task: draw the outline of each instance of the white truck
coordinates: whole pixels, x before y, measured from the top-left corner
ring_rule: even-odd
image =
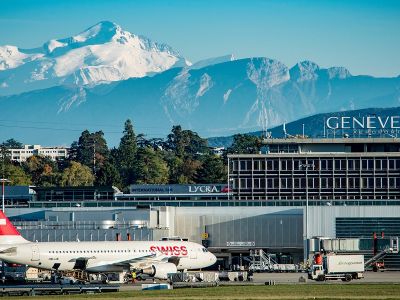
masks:
[[[311,267],[309,271],[308,278],[318,281],[322,281],[336,279],[340,279],[343,281],[349,282],[353,279],[359,279],[364,277],[364,255],[336,255],[326,255],[322,257],[322,263],[318,264],[314,263]]]

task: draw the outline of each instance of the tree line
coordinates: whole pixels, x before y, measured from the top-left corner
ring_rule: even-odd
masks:
[[[144,134],[135,134],[131,120],[127,120],[124,125],[124,131],[118,147],[109,148],[102,131],[92,132],[86,130],[81,133],[79,139],[71,144],[69,155],[67,159],[54,161],[43,155],[33,155],[24,162],[20,163],[11,160],[9,149],[14,148],[23,148],[22,144],[14,139],[10,139],[0,144],[0,156],[2,160],[2,177],[9,179],[11,185],[32,185],[45,187],[54,186],[89,186],[93,185],[106,186],[113,185],[124,191],[128,190],[130,184],[182,184],[205,183],[224,183],[227,179],[227,153],[257,153],[260,149],[260,139],[251,135],[238,134],[234,136],[232,146],[227,149],[222,156],[215,155],[208,146],[206,139],[200,137],[197,133],[190,130],[183,130],[179,125],[173,126],[170,134],[165,139],[146,139]]]

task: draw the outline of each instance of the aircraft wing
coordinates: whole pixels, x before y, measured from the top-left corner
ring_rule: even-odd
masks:
[[[10,248],[2,249],[0,252],[0,254],[5,254],[12,255],[17,253],[17,247],[8,247]]]
[[[137,257],[131,259],[127,259],[110,261],[102,261],[90,266],[91,268],[96,267],[98,267],[110,265],[130,267],[140,267],[142,268],[149,265],[153,263],[157,263],[169,260],[166,256],[162,254],[158,255],[154,253],[150,254],[144,255],[143,256]]]
[[[176,256],[169,257],[163,254],[159,254],[152,257],[148,257],[144,259],[131,260],[129,263],[130,267],[137,269],[143,269],[152,265],[152,264],[163,263],[172,263],[176,265],[176,267],[179,263],[180,258]]]
[[[118,265],[122,265],[122,266],[126,265],[126,266],[135,264],[139,263],[143,263],[144,261],[148,262],[149,261],[155,260],[160,261],[158,260],[157,259],[157,255],[155,254],[150,254],[139,257],[136,257],[132,259],[118,261],[111,264]]]

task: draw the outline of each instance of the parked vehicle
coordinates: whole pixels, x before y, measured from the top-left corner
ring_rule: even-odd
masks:
[[[353,279],[359,279],[364,277],[364,255],[341,255],[331,254],[322,256],[321,254],[316,254],[314,258],[314,263],[309,270],[308,277],[310,279],[318,281],[322,281],[336,279],[340,279],[343,281],[349,282]]]

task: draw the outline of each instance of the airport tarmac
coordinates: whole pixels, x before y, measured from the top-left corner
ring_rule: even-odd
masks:
[[[270,280],[273,280],[277,283],[289,284],[290,283],[298,283],[301,276],[307,277],[307,273],[254,273],[253,282],[256,283],[264,283]],[[390,271],[383,272],[364,272],[364,278],[359,280],[353,280],[349,283],[400,283],[400,272]],[[344,283],[340,280],[331,280],[325,282],[331,283]],[[307,280],[307,282],[318,283],[323,284],[324,282],[318,282],[311,280]]]
[[[224,281],[219,282],[219,285],[246,285],[257,284],[255,285],[265,284],[265,282],[273,281],[277,284],[298,284],[301,276],[307,277],[307,273],[254,273],[253,281],[249,282],[244,282],[238,281],[234,282]],[[380,283],[400,283],[400,272],[390,271],[386,271],[384,272],[368,272],[364,273],[365,278],[358,280],[354,280],[350,281],[350,284],[361,284]],[[148,280],[149,281],[140,281],[133,284],[132,283],[126,284],[121,285],[120,289],[121,291],[136,290],[141,289],[141,283],[149,283],[152,281]],[[323,282],[319,282],[312,280],[307,279],[306,284],[349,284],[340,280],[331,280]]]

